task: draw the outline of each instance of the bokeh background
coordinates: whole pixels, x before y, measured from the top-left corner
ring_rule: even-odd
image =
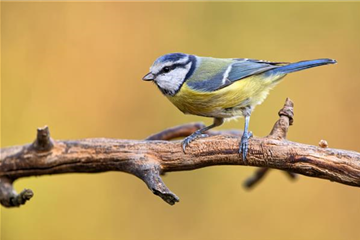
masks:
[[[337,59],[338,64],[291,74],[273,90],[266,101],[253,112],[250,128],[257,137],[267,135],[277,118],[277,113],[288,96],[295,102],[295,121],[288,135],[289,140],[316,145],[322,139],[326,139],[331,147],[359,151],[360,111],[360,3],[41,3],[20,3],[2,2],[1,7],[1,147],[31,143],[35,137],[37,127],[48,125],[54,139],[75,139],[96,137],[141,139],[168,127],[194,121],[203,121],[208,125],[212,120],[181,114],[151,83],[140,81],[156,57],[169,52],[185,52],[204,56],[252,58],[276,61],[295,61],[327,57]],[[35,177],[21,179],[15,183],[16,189],[31,188],[35,193],[34,198],[24,206],[14,209],[1,208],[1,240],[45,240],[74,239],[86,240],[109,239],[326,239],[360,239],[360,191],[356,188],[302,176],[293,183],[281,172],[273,170],[263,182],[251,191],[244,190],[241,183],[256,169],[248,167],[218,166],[193,171],[170,173],[163,178],[166,183],[182,200],[174,206],[169,206],[149,191],[143,182],[128,174],[116,172],[93,174],[75,174]],[[242,128],[243,120],[225,123],[221,129]]]

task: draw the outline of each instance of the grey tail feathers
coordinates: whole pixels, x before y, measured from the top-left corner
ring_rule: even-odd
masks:
[[[273,69],[268,72],[271,72],[273,74],[285,74],[303,70],[306,69],[319,66],[330,64],[334,64],[338,62],[337,61],[332,59],[318,59],[314,60],[309,60],[293,63]]]

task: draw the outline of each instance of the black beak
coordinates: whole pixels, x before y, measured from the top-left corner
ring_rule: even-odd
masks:
[[[150,72],[149,73],[145,75],[142,79],[142,80],[147,81],[151,81],[155,79],[155,75]]]

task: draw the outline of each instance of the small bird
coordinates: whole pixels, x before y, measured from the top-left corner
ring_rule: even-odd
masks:
[[[182,145],[184,153],[187,146],[194,140],[200,138],[207,137],[205,132],[215,127],[222,125],[225,119],[237,117],[245,117],[244,131],[239,144],[239,151],[245,163],[248,149],[248,141],[252,134],[248,129],[251,114],[255,107],[263,102],[267,96],[269,92],[286,74],[318,66],[337,63],[331,59],[321,59],[302,61],[294,63],[280,62],[274,62],[244,58],[221,58],[203,57],[181,53],[172,53],[161,56],[157,59],[150,68],[150,72],[142,78],[146,81],[153,81],[164,95],[183,113],[214,118],[213,124],[198,130],[183,140]]]

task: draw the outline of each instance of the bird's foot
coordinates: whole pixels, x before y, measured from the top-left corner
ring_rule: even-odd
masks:
[[[182,142],[182,148],[184,153],[186,153],[186,149],[190,143],[196,139],[201,138],[205,138],[209,136],[210,135],[204,134],[198,130],[198,131],[195,132],[189,136],[185,138]]]
[[[239,146],[239,154],[243,153],[242,154],[242,157],[245,164],[247,163],[246,157],[248,150],[248,140],[253,136],[252,132],[246,131],[248,132],[244,132],[241,138],[241,140]]]

